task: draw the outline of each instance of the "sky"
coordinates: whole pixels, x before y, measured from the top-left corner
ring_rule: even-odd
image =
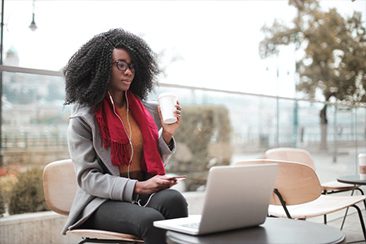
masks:
[[[279,56],[264,60],[259,57],[258,46],[264,36],[260,29],[264,24],[269,25],[276,19],[286,22],[291,21],[295,13],[294,8],[288,6],[288,0],[244,0],[228,1],[191,0],[181,1],[175,0],[151,1],[104,1],[38,0],[34,1],[35,19],[38,28],[33,33],[28,27],[32,19],[32,0],[5,0],[5,12],[4,51],[14,47],[19,55],[21,67],[37,68],[53,70],[60,70],[77,49],[95,35],[113,28],[121,27],[143,37],[156,53],[165,53],[159,61],[160,66],[165,68],[165,74],[159,77],[160,82],[261,94],[295,97],[294,81],[296,77],[295,72],[295,51],[290,48],[283,50]],[[349,15],[355,10],[366,12],[366,0],[322,0],[325,7],[334,6],[341,12]]]

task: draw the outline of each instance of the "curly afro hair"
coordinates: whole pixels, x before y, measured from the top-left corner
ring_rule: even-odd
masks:
[[[102,101],[107,91],[108,85],[111,78],[112,68],[112,53],[114,48],[127,50],[135,66],[135,76],[129,90],[141,99],[144,100],[152,89],[156,76],[159,72],[155,54],[143,39],[133,34],[122,29],[112,29],[112,30],[96,35],[79,49],[70,59],[63,71],[66,81],[65,92],[66,90],[65,105],[77,102],[84,105],[95,107]]]

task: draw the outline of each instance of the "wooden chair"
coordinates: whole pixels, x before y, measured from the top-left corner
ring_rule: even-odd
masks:
[[[321,216],[352,207],[356,209],[358,213],[363,233],[366,241],[366,231],[361,211],[357,204],[365,200],[366,198],[364,195],[354,196],[328,195],[321,194],[322,192],[322,187],[314,170],[306,164],[295,162],[279,160],[265,159],[259,159],[255,160],[247,160],[234,163],[234,166],[243,164],[264,163],[278,163],[278,173],[273,194],[271,200],[268,211],[270,216],[306,220],[307,218]]]
[[[45,166],[43,173],[43,185],[45,200],[48,207],[51,210],[62,215],[68,215],[77,187],[76,176],[74,166],[70,158],[65,160],[55,161]],[[116,243],[143,243],[143,241],[132,235],[128,234],[92,229],[75,229],[67,231],[67,235],[71,234],[81,237],[82,239],[79,243],[93,242]]]
[[[264,157],[268,159],[273,159],[291,161],[300,162],[306,164],[312,168],[316,171],[315,165],[310,153],[307,150],[298,148],[281,147],[279,148],[275,148],[267,150],[264,154]],[[326,182],[321,183],[322,189],[324,194],[328,194],[341,192],[358,190],[363,196],[364,194],[360,186],[351,184],[347,184],[336,181],[332,181]],[[366,202],[365,207],[366,209]]]
[[[309,166],[316,172],[315,164],[310,154],[307,150],[298,148],[282,147],[277,148],[273,148],[268,150],[264,153],[264,157],[268,159],[275,159],[280,160],[293,161],[303,163]],[[365,194],[359,185],[348,184],[339,182],[335,180],[336,181],[332,181],[326,182],[321,183],[322,189],[323,194],[327,194],[338,193],[347,191],[351,191],[351,195],[353,195],[355,190],[357,190],[363,195]],[[347,209],[341,225],[342,230],[348,211]],[[324,215],[324,223],[327,224],[327,217],[328,216]],[[366,210],[366,201],[364,201],[365,208]]]

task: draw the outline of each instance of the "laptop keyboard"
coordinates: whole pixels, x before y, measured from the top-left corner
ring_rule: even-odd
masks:
[[[199,222],[191,222],[193,223],[189,223],[181,224],[181,226],[188,228],[194,229],[198,229],[199,227]]]

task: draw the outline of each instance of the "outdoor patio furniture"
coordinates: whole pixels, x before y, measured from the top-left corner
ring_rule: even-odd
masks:
[[[311,155],[307,150],[298,148],[284,147],[280,147],[278,148],[273,148],[266,151],[264,155],[266,159],[274,159],[290,161],[300,162],[310,166],[316,173],[316,169],[314,161]],[[355,190],[358,190],[363,196],[364,194],[363,190],[360,187],[360,185],[354,184],[350,184],[342,183],[336,180],[330,181],[321,183],[322,189],[322,193],[324,194],[341,193],[339,192],[351,191],[351,195],[353,195]],[[342,229],[347,215],[346,213],[342,222],[341,229]],[[327,224],[327,217],[328,216],[324,215],[324,223]],[[364,201],[365,209],[366,207],[366,201]],[[347,211],[348,213],[348,208]]]
[[[275,186],[268,212],[270,216],[304,220],[308,218],[320,216],[336,212],[350,207],[354,207],[358,213],[365,240],[366,240],[366,232],[362,214],[360,208],[356,205],[366,199],[364,195],[355,196],[327,195],[322,194],[322,187],[316,174],[314,169],[303,163],[280,160],[264,159],[257,159],[255,160],[247,160],[234,163],[234,166],[245,164],[262,163],[277,163],[279,171],[276,179]]]
[[[55,161],[48,164],[44,167],[43,178],[43,186],[46,203],[50,210],[51,210],[62,215],[68,215],[77,187],[76,176],[74,166],[70,158],[63,160]],[[123,233],[91,229],[75,229],[67,231],[67,235],[71,234],[81,237],[82,239],[79,243],[93,242],[98,243],[119,243],[123,242],[136,243],[143,243],[143,241],[132,235]]]
[[[274,159],[299,162],[306,164],[312,168],[316,171],[315,163],[311,155],[307,150],[298,148],[282,147],[277,148],[273,148],[266,151],[264,155],[266,159]],[[332,181],[326,182],[321,183],[322,188],[324,194],[328,194],[355,190],[355,189],[360,191],[362,195],[364,195],[363,191],[359,187],[358,185],[341,183],[336,180]],[[366,208],[366,202],[365,205]]]

